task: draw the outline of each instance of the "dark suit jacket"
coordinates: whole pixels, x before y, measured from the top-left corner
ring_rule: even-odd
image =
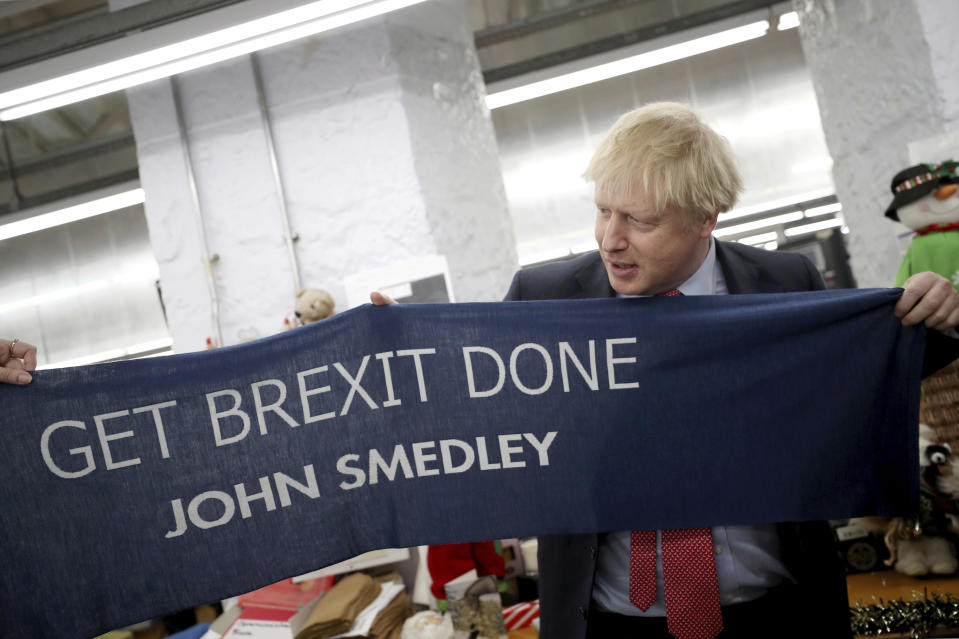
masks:
[[[784,561],[799,584],[795,592],[797,614],[790,616],[789,624],[809,624],[807,636],[851,637],[844,565],[827,522],[779,523]],[[539,544],[541,635],[543,639],[584,638],[601,533],[540,537]],[[791,292],[823,289],[820,274],[807,259],[795,253],[765,251],[740,244],[717,241],[716,255],[730,294]],[[596,251],[567,261],[526,269],[516,274],[506,296],[507,300],[570,299],[614,296],[603,264]],[[951,355],[940,351],[943,343],[931,330],[927,345],[927,368],[936,369],[956,357],[956,344],[950,344]]]

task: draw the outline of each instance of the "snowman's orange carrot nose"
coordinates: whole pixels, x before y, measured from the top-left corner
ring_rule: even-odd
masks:
[[[935,195],[936,199],[940,200],[944,200],[949,198],[953,196],[959,188],[959,185],[953,184],[949,184],[941,187],[936,191]]]

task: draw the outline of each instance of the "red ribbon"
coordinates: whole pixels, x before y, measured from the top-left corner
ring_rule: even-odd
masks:
[[[916,231],[916,234],[922,236],[935,232],[941,232],[946,231],[959,230],[959,222],[952,222],[944,225],[936,224],[932,224]]]

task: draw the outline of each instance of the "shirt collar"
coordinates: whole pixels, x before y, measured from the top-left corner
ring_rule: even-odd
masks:
[[[705,258],[702,263],[692,276],[679,286],[678,290],[685,295],[711,295],[716,294],[716,278],[715,274],[716,260],[716,248],[715,241],[711,235],[709,238],[709,249]]]

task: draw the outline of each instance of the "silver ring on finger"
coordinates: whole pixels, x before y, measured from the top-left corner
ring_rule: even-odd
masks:
[[[10,343],[9,347],[11,350],[12,352],[13,347],[21,340],[18,338],[14,338]]]

